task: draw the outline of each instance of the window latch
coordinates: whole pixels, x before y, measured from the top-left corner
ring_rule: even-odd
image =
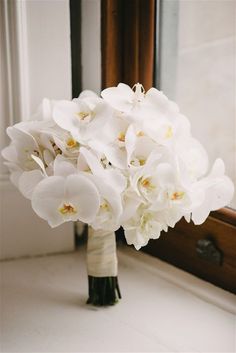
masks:
[[[201,239],[197,241],[196,247],[196,251],[199,257],[208,261],[214,264],[221,266],[223,262],[223,252],[219,249],[218,248],[214,242],[214,240],[207,238],[209,239]]]

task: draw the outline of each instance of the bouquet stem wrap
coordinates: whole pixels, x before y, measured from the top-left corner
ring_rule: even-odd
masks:
[[[87,255],[87,266],[89,290],[89,297],[87,303],[99,306],[114,305],[121,296],[118,283],[117,272],[118,264],[116,250],[116,241],[115,232],[99,230],[95,231],[90,227],[88,232]]]

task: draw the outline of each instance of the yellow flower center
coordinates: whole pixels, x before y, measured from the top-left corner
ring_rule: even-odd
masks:
[[[109,210],[109,206],[107,202],[105,200],[100,206],[101,209],[105,211],[108,211]]]
[[[171,196],[171,200],[180,200],[184,197],[185,193],[181,191],[178,191],[174,192]]]
[[[142,166],[146,163],[146,159],[139,159],[139,163],[141,167]]]
[[[82,112],[84,111],[75,113],[76,117],[77,117],[81,120],[83,120],[91,114],[88,112]]]
[[[131,160],[130,164],[134,166],[138,166],[139,163],[139,166],[143,166],[146,162],[146,159],[139,158],[138,160],[138,158],[136,159]]]
[[[165,138],[168,139],[172,137],[173,135],[173,130],[171,126],[169,126],[166,131]]]
[[[149,189],[155,189],[155,185],[152,184],[149,178],[146,178],[141,180],[141,184],[144,188]]]
[[[73,138],[69,138],[66,142],[68,148],[72,148],[80,146],[79,145],[79,143],[75,140]]]
[[[72,205],[70,204],[66,204],[64,203],[62,207],[59,208],[59,212],[63,215],[72,214],[76,214],[77,212],[76,208]]]
[[[150,185],[150,180],[148,179],[144,179],[145,180],[142,180],[141,184],[143,185],[141,186],[148,188]]]
[[[120,132],[117,138],[120,142],[125,142],[125,133],[124,132]]]
[[[136,134],[137,137],[141,137],[144,136],[144,132],[142,131],[138,131]]]

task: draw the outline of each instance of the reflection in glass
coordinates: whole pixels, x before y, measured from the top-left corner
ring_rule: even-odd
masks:
[[[225,163],[227,173],[236,184],[236,104],[235,85],[236,79],[235,30],[236,26],[235,19],[236,1],[210,0],[201,1],[197,0],[182,0],[178,1],[166,0],[161,3],[158,22],[160,25],[158,37],[159,55],[157,60],[158,84],[161,90],[171,99],[175,100],[180,107],[182,113],[186,115],[191,122],[193,135],[200,140],[208,152],[211,165],[217,157],[221,157]],[[236,209],[236,194],[230,206]]]

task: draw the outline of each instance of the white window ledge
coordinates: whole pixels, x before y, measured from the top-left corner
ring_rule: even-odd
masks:
[[[5,352],[111,352],[235,352],[236,322],[235,310],[236,304],[235,296],[159,260],[126,247],[119,248],[119,280],[123,298],[116,306],[105,308],[97,308],[86,305],[87,291],[87,280],[84,248],[74,253],[1,262],[1,294],[0,351]]]

